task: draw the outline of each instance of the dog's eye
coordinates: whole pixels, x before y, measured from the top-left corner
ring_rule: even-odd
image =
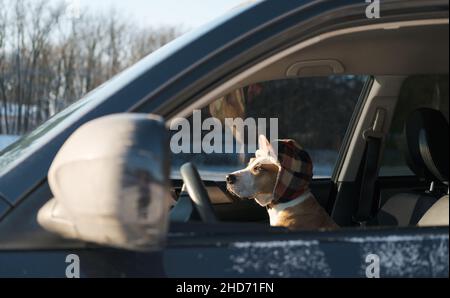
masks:
[[[259,173],[265,169],[260,165],[258,165],[254,167],[253,170],[255,173]]]

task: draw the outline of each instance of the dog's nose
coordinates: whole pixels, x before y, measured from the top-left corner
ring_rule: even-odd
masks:
[[[230,174],[226,176],[226,182],[229,184],[233,184],[236,180],[236,176],[232,174]]]

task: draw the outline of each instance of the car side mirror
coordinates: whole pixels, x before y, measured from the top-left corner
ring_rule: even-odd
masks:
[[[38,213],[38,222],[43,228],[67,238],[85,241],[107,246],[132,250],[145,251],[159,248],[164,242],[167,233],[170,196],[169,185],[169,136],[161,117],[145,114],[117,114],[96,119],[83,125],[68,138],[54,159],[48,174],[48,181],[54,197],[42,207]]]

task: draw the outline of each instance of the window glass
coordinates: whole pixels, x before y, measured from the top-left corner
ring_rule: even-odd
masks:
[[[239,131],[227,130],[233,134],[234,141],[238,140],[246,146],[243,154],[239,154],[238,147],[235,142],[233,153],[225,153],[227,126],[224,119],[229,118],[254,119],[258,129],[265,125],[267,137],[274,139],[269,132],[274,128],[276,120],[278,127],[277,131],[279,139],[294,139],[311,154],[314,164],[314,178],[323,178],[331,176],[338,157],[339,152],[348,124],[364,85],[368,77],[364,76],[330,76],[328,77],[319,77],[288,79],[269,81],[253,84],[237,90],[220,99],[215,100],[211,104],[196,112],[187,119],[190,125],[190,132],[186,130],[184,134],[191,134],[190,143],[182,153],[174,152],[172,167],[173,178],[179,178],[179,167],[184,163],[189,161],[194,163],[199,169],[203,179],[210,180],[223,180],[226,174],[241,168],[254,156],[249,145],[252,137],[257,138],[258,132],[253,136],[248,126],[243,136]],[[218,142],[222,142],[222,152],[205,153],[203,149],[199,154],[200,142],[204,141],[211,129],[202,130],[201,137],[195,137],[193,131],[197,124],[200,115],[201,123],[205,126],[205,119],[213,117],[222,124],[222,138],[210,142],[220,148]],[[177,147],[180,152],[180,134],[181,127],[172,124],[171,131],[172,135],[177,137]],[[193,152],[196,145],[198,151]]]
[[[156,27],[148,25],[143,27],[135,18],[130,18],[126,11],[115,9],[114,1],[104,1],[103,5],[98,5],[98,1],[60,0],[0,0],[0,151],[25,135],[33,131],[46,121],[102,84],[183,33],[183,26],[177,21]],[[22,140],[22,145],[30,142]]]
[[[389,134],[386,139],[386,144],[380,170],[380,176],[404,176],[413,175],[412,171],[408,167],[401,148],[401,144],[403,136],[403,130],[405,121],[410,113],[416,109],[425,107],[435,109],[441,111],[448,121],[449,117],[449,91],[448,87],[449,83],[449,79],[448,75],[420,75],[410,77],[406,79],[401,89],[399,98],[393,118]]]

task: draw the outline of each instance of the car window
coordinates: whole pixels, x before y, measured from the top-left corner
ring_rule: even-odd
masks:
[[[449,117],[449,79],[448,75],[420,75],[407,78],[402,86],[390,129],[386,139],[386,144],[380,168],[380,176],[408,176],[413,174],[407,165],[404,155],[401,149],[401,145],[403,133],[404,123],[410,113],[416,109],[425,107],[435,109],[441,111],[448,121]]]
[[[260,129],[265,127],[266,135],[273,139],[272,131],[276,131],[278,139],[294,139],[305,149],[309,152],[313,161],[315,178],[324,178],[331,177],[346,130],[353,112],[368,76],[346,76],[315,77],[287,79],[262,82],[240,88],[224,97],[214,101],[200,110],[195,112],[187,119],[191,129],[182,133],[188,135],[184,140],[184,151],[181,147],[180,131],[183,127],[171,124],[172,141],[176,135],[175,147],[172,164],[172,170],[173,178],[179,178],[179,167],[184,163],[190,161],[198,167],[203,179],[220,181],[224,179],[225,174],[241,168],[254,156],[251,146],[252,141],[259,135]],[[214,119],[222,124],[219,140],[211,141],[208,135],[211,129],[203,129],[196,137],[193,129],[202,123],[205,128],[209,128],[207,119]],[[229,128],[224,120],[228,118],[236,119],[240,118],[247,124],[256,123],[257,133],[253,133],[249,127],[245,127],[244,133]],[[227,132],[232,135],[234,142],[233,152],[225,152],[227,144],[226,137]],[[210,152],[205,152],[200,143],[211,142],[217,150]],[[239,154],[239,143],[243,144],[244,152]]]
[[[0,1],[0,173],[15,162],[23,158],[41,145],[39,139],[50,132],[72,114],[79,114],[80,108],[90,100],[98,102],[105,98],[99,98],[99,86],[108,81],[106,89],[111,91],[115,82],[119,88],[118,80],[111,80],[124,70],[127,75],[121,75],[122,81],[128,76],[128,82],[148,67],[148,63],[157,61],[171,51],[169,47],[158,52],[145,62],[135,63],[181,35],[186,29],[176,22],[155,28],[138,24],[136,18],[131,18],[123,11],[115,10],[112,1],[106,1],[104,8],[109,7],[110,11],[106,14],[98,9],[86,9],[90,4],[76,1],[18,0]],[[75,7],[82,4],[83,9]],[[184,42],[178,41],[178,47]],[[173,51],[176,43],[171,46]]]

